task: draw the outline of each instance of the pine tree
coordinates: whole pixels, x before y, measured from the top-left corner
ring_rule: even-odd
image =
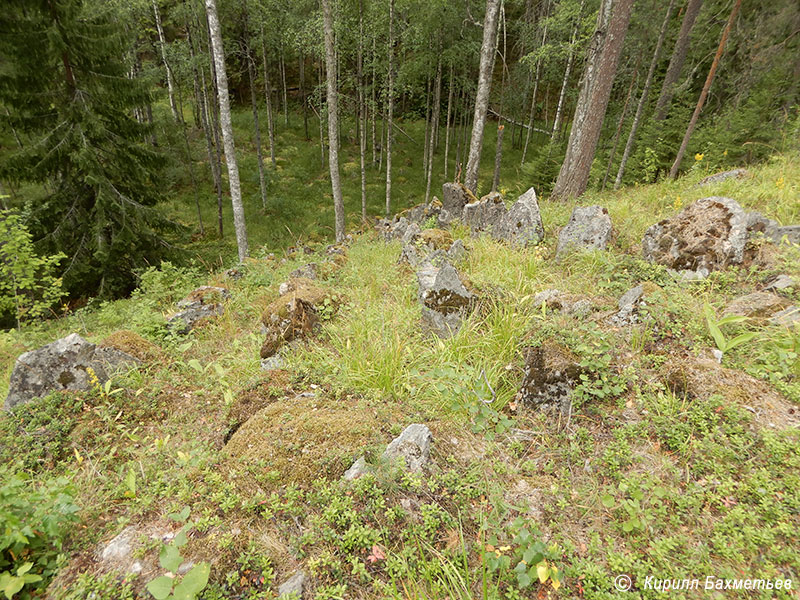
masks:
[[[16,131],[24,132],[31,142],[0,158],[0,178],[16,183],[43,184],[38,196],[26,205],[27,222],[41,254],[65,253],[66,258],[61,265],[65,288],[73,295],[92,294],[111,296],[127,293],[134,287],[136,270],[159,262],[169,248],[161,234],[176,227],[158,213],[160,167],[164,161],[158,152],[147,144],[149,126],[134,119],[134,110],[149,105],[149,93],[140,81],[130,76],[131,68],[123,62],[133,44],[122,33],[109,5],[88,0],[7,0],[0,16],[0,55],[4,56],[0,79],[0,101],[8,110],[4,118]]]

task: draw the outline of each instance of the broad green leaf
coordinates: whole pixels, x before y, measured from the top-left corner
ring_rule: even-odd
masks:
[[[201,373],[203,372],[203,368],[199,361],[196,359],[190,359],[187,363],[189,366],[198,372]]]
[[[740,335],[736,337],[729,341],[727,345],[727,349],[732,349],[757,337],[757,332],[748,332]]]
[[[175,600],[194,600],[197,594],[203,590],[207,584],[210,572],[210,565],[207,563],[199,563],[192,568],[175,588],[174,593]]]
[[[162,549],[159,555],[159,562],[162,567],[168,571],[176,573],[181,564],[183,559],[177,546],[172,545],[165,545]]]
[[[18,568],[17,572],[17,576],[21,576],[28,572],[33,567],[33,563],[31,562],[27,562]]]
[[[601,502],[603,506],[609,509],[613,507],[615,505],[615,501],[614,497],[609,494],[604,494],[601,498]]]
[[[187,536],[185,530],[181,529],[174,539],[173,542],[174,545],[179,548],[184,546],[187,542]]]
[[[188,518],[190,513],[190,509],[188,506],[184,506],[180,511],[176,513],[172,513],[168,514],[168,517],[173,520],[180,522],[185,522]]]
[[[538,577],[540,583],[545,583],[549,576],[549,569],[547,561],[543,560],[538,564],[536,568]]]
[[[151,595],[157,600],[165,600],[169,595],[172,589],[173,580],[169,577],[165,576],[161,576],[147,583],[146,588]]]

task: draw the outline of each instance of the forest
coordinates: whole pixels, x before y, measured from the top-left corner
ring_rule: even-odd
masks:
[[[800,570],[800,2],[788,0],[5,0],[0,15],[0,399],[0,597],[9,600],[521,599],[711,597],[796,598]]]

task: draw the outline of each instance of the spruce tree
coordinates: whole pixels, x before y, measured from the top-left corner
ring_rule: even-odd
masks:
[[[149,91],[133,76],[132,42],[114,17],[112,4],[93,0],[6,0],[0,19],[0,100],[6,122],[30,140],[15,152],[0,157],[0,179],[29,185],[24,212],[40,253],[63,252],[67,257],[62,263],[64,285],[72,295],[97,294],[111,297],[129,292],[135,284],[135,270],[159,262],[169,248],[161,234],[175,227],[158,212],[160,173],[163,157],[146,143],[149,126],[134,119],[134,111],[149,103]]]

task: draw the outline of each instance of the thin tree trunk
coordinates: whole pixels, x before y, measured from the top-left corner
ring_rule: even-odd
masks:
[[[703,107],[713,80],[726,44],[727,40],[740,8],[742,0],[735,0],[729,19],[722,34],[719,45],[711,66],[704,85],[693,114],[690,120],[679,150],[675,160],[670,171],[670,178],[675,179],[692,134]]]
[[[222,167],[220,129],[219,104],[208,99],[206,93],[206,101],[212,127],[217,173],[220,183],[220,190],[222,190]],[[211,33],[207,18],[206,21],[206,29],[208,37],[208,50],[210,61],[211,87],[214,94],[218,97],[219,93],[216,84],[216,70],[213,49],[211,43]],[[220,239],[223,235],[223,203],[221,191],[218,195],[218,229],[220,233]],[[204,72],[201,73],[205,93],[205,87]]]
[[[568,84],[574,60],[574,48],[577,38],[579,25],[582,19],[585,0],[582,0],[577,18],[572,33],[568,58],[558,102],[555,119],[551,136],[551,141],[558,142],[560,134],[560,128],[563,115],[564,103]]]
[[[637,133],[652,84],[656,68],[660,58],[661,52],[668,28],[675,0],[670,0],[660,32],[648,72],[640,98],[616,177],[614,188],[615,190],[619,188],[625,171],[626,165],[633,147]]]
[[[246,226],[241,194],[241,190],[231,121],[230,102],[220,26],[215,0],[205,0],[205,6],[209,24],[210,36],[210,43],[213,53],[216,72],[220,117],[224,149],[228,173],[238,251],[239,261],[243,263],[249,254]]]
[[[155,20],[159,41],[160,51],[163,63],[165,67],[168,90],[169,101],[173,116],[176,122],[182,122],[182,118],[177,107],[174,88],[173,75],[166,56],[166,44],[161,22],[160,14],[157,0],[152,0],[152,4],[154,12]]]
[[[248,76],[251,100],[251,106],[253,114],[254,132],[257,157],[259,180],[259,184],[263,210],[267,210],[267,195],[263,159],[259,121],[255,77],[255,60],[250,51],[249,43],[245,41],[245,48],[243,48],[248,69]]]
[[[339,171],[337,140],[338,114],[338,104],[336,80],[336,66],[334,36],[334,25],[329,0],[322,0],[323,22],[325,49],[325,62],[326,66],[328,121],[329,151],[329,165],[335,213],[335,233],[337,242],[343,241],[345,237],[345,217]]]
[[[323,83],[323,65],[320,64],[318,72],[319,80],[320,97],[319,110],[319,127],[320,139],[321,161],[321,167],[324,168],[325,160],[325,141],[323,119],[323,114],[321,90]]]
[[[502,146],[504,130],[504,125],[500,124],[497,131],[497,140],[495,158],[495,164],[493,180],[491,191],[495,193],[498,189],[500,174],[502,155]]]
[[[209,103],[207,95],[205,78],[203,68],[200,72],[202,88],[201,86],[203,105],[201,111],[201,118],[206,142],[207,156],[212,173],[213,180],[217,197],[218,219],[218,231],[221,239],[223,236],[223,220],[222,216],[223,196],[220,168],[219,149],[212,143],[212,133],[213,123],[209,123],[210,118],[209,111]]]
[[[393,71],[394,39],[394,31],[393,27],[394,13],[394,0],[389,0],[389,14],[388,67],[388,114],[387,127],[386,150],[386,196],[385,213],[388,218],[391,211],[391,163],[392,155],[391,155],[394,100],[394,75]]]
[[[525,139],[521,161],[521,166],[525,163],[531,135],[533,130],[535,113],[536,101],[540,80],[542,59],[537,60],[533,92],[532,92],[528,126]],[[542,40],[542,47],[546,43],[547,37],[547,28],[548,22],[546,21],[543,29]],[[549,2],[545,8],[544,17],[546,17],[549,9]]]
[[[633,0],[616,0],[608,25],[608,30],[604,31],[605,27],[598,27],[598,32],[603,42],[602,48],[596,61],[590,60],[581,94],[585,99],[584,103],[579,100],[570,135],[566,155],[551,196],[554,199],[564,200],[582,195],[588,185],[591,167],[601,130],[632,10]],[[602,26],[606,20],[602,8],[598,18],[598,25]]]
[[[427,169],[429,149],[429,134],[431,123],[431,100],[430,96],[431,92],[431,86],[430,77],[426,77],[426,101],[425,124],[423,155],[423,159],[422,163],[423,167],[423,174],[427,174]]]
[[[441,100],[441,84],[442,74],[441,51],[441,43],[440,41],[439,48],[435,86],[433,105],[433,114],[430,135],[428,158],[426,177],[426,187],[425,204],[429,202],[432,177],[433,158],[435,149],[435,141],[438,124]]]
[[[450,139],[450,127],[452,103],[454,87],[454,72],[453,65],[451,62],[450,69],[449,81],[448,102],[446,116],[446,133],[445,140],[444,163],[444,179],[447,180],[449,147]]]
[[[377,70],[376,65],[376,36],[372,35],[372,78],[371,101],[371,130],[372,152],[372,164],[374,168],[378,164],[377,157],[376,134],[376,114],[377,110],[376,93],[376,74]]]
[[[601,187],[601,191],[605,189],[610,173],[616,153],[624,124],[627,115],[627,111],[634,88],[638,80],[639,62],[637,59],[637,64],[627,92],[625,100],[613,141],[612,147]]]
[[[364,44],[364,7],[363,0],[359,0],[359,31],[357,61],[358,110],[358,122],[359,148],[361,179],[361,208],[362,222],[366,222],[367,217],[366,198],[366,168],[365,164],[366,144],[366,126],[367,122],[366,113],[366,104],[364,86],[363,66]]]
[[[305,55],[301,51],[299,61],[300,96],[302,103],[304,126],[304,133],[306,142],[310,139],[308,124],[308,112],[307,99],[305,89]]]
[[[281,42],[280,49],[280,60],[279,64],[282,88],[284,117],[285,125],[289,127],[288,102],[288,98],[286,78],[283,42]]]
[[[274,125],[274,118],[273,116],[270,81],[264,32],[263,25],[261,28],[262,54],[265,94],[265,101],[267,110],[268,128],[268,135],[270,147],[270,159],[273,169],[276,165],[276,161]]]
[[[662,86],[655,110],[654,120],[659,121],[666,117],[674,92],[681,71],[687,54],[690,42],[690,34],[702,6],[704,0],[688,0],[682,23]]]
[[[487,0],[480,60],[479,75],[476,93],[472,132],[469,151],[469,155],[465,172],[465,185],[472,193],[477,193],[478,177],[486,117],[491,87],[491,81],[494,63],[495,48],[497,33],[498,16],[501,0]]]

